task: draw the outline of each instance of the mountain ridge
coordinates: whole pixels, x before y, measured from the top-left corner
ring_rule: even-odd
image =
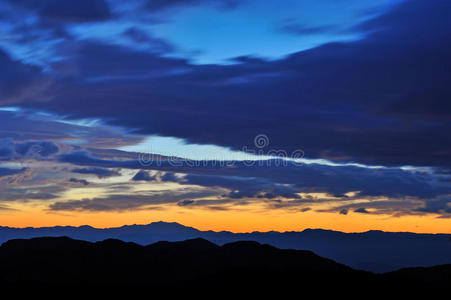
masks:
[[[145,224],[135,224],[125,225],[114,227],[96,227],[89,225],[72,226],[70,225],[60,225],[50,226],[34,227],[30,226],[26,227],[22,227],[0,226],[0,229],[13,229],[17,230],[34,229],[55,229],[59,228],[66,229],[84,229],[107,230],[115,229],[132,228],[140,228],[159,225],[177,225],[186,229],[191,229],[202,232],[225,233],[237,234],[270,233],[299,233],[312,231],[319,232],[317,231],[350,234],[380,233],[393,234],[403,234],[426,235],[430,235],[434,236],[441,235],[451,236],[451,233],[421,233],[406,231],[395,231],[373,230],[350,232],[346,232],[337,230],[318,228],[307,228],[298,231],[294,230],[280,231],[275,230],[263,231],[258,231],[236,232],[225,230],[201,230],[191,226],[187,226],[177,222],[156,221]]]
[[[423,287],[442,286],[451,282],[451,264],[426,268],[403,269],[395,272],[379,274],[356,270],[327,258],[319,256],[311,251],[280,249],[273,246],[252,241],[244,241],[229,243],[220,246],[201,238],[175,242],[160,242],[146,246],[114,239],[95,242],[90,242],[63,237],[41,237],[41,238],[9,240],[0,246],[0,287],[15,287],[19,286],[60,288],[75,287],[79,289],[95,287],[112,287],[116,290],[129,287],[155,287],[159,286],[217,288],[245,288],[249,291],[261,286],[261,291],[274,290],[302,284],[307,287],[333,287],[342,288],[351,283],[357,286],[402,289],[417,284]]]
[[[244,240],[252,240],[265,244],[269,244],[282,249],[310,250],[319,255],[355,268],[375,272],[388,272],[407,267],[413,267],[430,266],[451,263],[451,235],[445,234],[421,234],[406,232],[387,232],[374,230],[358,233],[346,233],[338,231],[317,229],[308,229],[301,231],[295,231],[279,232],[275,231],[242,233],[235,233],[228,231],[203,231],[174,222],[169,223],[160,221],[144,225],[125,225],[120,227],[106,228],[96,228],[86,225],[77,227],[71,226],[62,226],[33,228],[20,228],[0,227],[0,243],[11,239],[40,237],[45,236],[67,236],[71,238],[95,242],[110,238],[145,245],[161,241],[174,242],[197,238],[202,238],[218,245]]]

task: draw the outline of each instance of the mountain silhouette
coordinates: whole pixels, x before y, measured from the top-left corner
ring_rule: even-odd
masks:
[[[261,291],[299,285],[309,288],[317,287],[338,288],[351,284],[361,287],[370,287],[376,285],[387,287],[407,287],[413,284],[430,285],[441,285],[451,283],[451,265],[423,268],[406,269],[386,274],[375,274],[364,271],[359,271],[319,256],[310,251],[282,249],[252,241],[245,241],[230,243],[220,246],[200,238],[178,242],[160,242],[144,246],[134,243],[111,239],[93,243],[64,237],[45,237],[41,238],[9,240],[0,247],[0,287],[62,287],[79,289],[97,287],[116,287],[154,287],[161,286],[184,287],[221,288],[240,287],[250,289],[255,287]]]
[[[267,244],[283,249],[309,250],[319,255],[349,266],[356,269],[382,273],[410,267],[422,267],[446,264],[451,264],[451,243],[449,234],[424,234],[371,231],[360,233],[345,233],[336,231],[316,229],[309,229],[299,232],[262,232],[242,233],[202,231],[176,223],[155,222],[147,225],[130,225],[114,228],[99,229],[88,226],[73,227],[69,226],[61,226],[42,228],[18,228],[0,227],[0,243],[13,239],[27,239],[37,237],[56,237],[65,236],[75,239],[93,242],[102,241],[108,239],[115,239],[142,245],[147,245],[162,241],[172,242],[200,238],[220,246],[229,243],[246,240]],[[162,248],[164,243],[159,243]]]

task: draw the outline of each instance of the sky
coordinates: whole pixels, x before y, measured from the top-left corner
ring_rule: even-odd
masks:
[[[451,2],[444,0],[317,1],[233,0],[87,0],[69,1],[47,0],[0,0],[0,226],[20,227],[64,225],[106,227],[165,221],[177,222],[205,230],[227,230],[238,232],[319,228],[353,232],[372,230],[451,233]]]

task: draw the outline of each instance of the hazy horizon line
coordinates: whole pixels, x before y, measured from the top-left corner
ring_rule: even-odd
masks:
[[[86,224],[77,226],[71,225],[62,225],[44,226],[36,227],[30,226],[24,227],[20,227],[2,226],[0,223],[0,229],[6,228],[11,229],[40,229],[66,227],[76,228],[89,227],[93,229],[99,230],[116,229],[125,227],[138,226],[147,226],[158,223],[172,224],[176,224],[184,227],[194,229],[201,232],[217,232],[215,233],[226,232],[236,234],[268,233],[272,232],[283,233],[302,232],[310,230],[315,230],[328,231],[349,234],[361,234],[371,232],[396,233],[406,233],[422,235],[451,235],[451,233],[441,232],[425,232],[403,231],[389,231],[377,229],[371,229],[364,231],[346,231],[329,229],[321,228],[312,228],[308,227],[304,229],[280,231],[276,230],[258,231],[260,230],[248,231],[242,231],[220,230],[202,230],[192,226],[185,225],[179,222],[172,222],[160,220],[161,221],[155,221],[148,223],[136,224],[138,223],[130,224],[125,224],[120,226],[102,227],[97,227]]]

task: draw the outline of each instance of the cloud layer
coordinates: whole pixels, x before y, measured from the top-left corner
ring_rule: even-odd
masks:
[[[451,105],[451,38],[450,1],[398,0],[379,8],[353,1],[341,12],[358,16],[339,21],[334,13],[318,12],[317,6],[306,1],[290,2],[294,10],[304,7],[321,22],[305,18],[294,19],[284,10],[267,15],[269,2],[243,1],[137,1],[126,5],[120,1],[90,1],[23,0],[0,2],[0,27],[4,33],[0,45],[0,132],[0,201],[44,202],[50,211],[110,211],[117,212],[175,205],[184,209],[194,208],[225,209],[241,205],[262,204],[268,209],[315,210],[315,204],[328,203],[329,207],[316,210],[346,215],[354,213],[404,215],[433,214],[450,217],[451,171]],[[267,159],[249,164],[243,161],[199,162],[155,155],[145,163],[139,153],[128,152],[122,147],[139,144],[152,135],[179,138],[187,143],[222,146],[232,150],[249,149],[257,154],[302,152],[306,159],[321,159],[314,162],[303,160],[286,164],[276,159]],[[251,52],[243,31],[264,26],[269,33],[260,40],[263,45],[282,48],[299,40],[299,49],[270,58]],[[240,55],[206,64],[193,58],[212,49],[202,49],[205,35],[212,40],[230,38]],[[191,20],[194,15],[200,17],[220,11],[227,31],[206,28]],[[180,37],[176,33],[180,19],[187,22],[187,33],[195,27],[201,40],[190,49],[181,49],[190,35]],[[254,137],[263,133],[268,139],[263,146],[254,144]],[[238,16],[250,13],[246,24]],[[96,192],[87,198],[81,189]],[[214,49],[221,58],[221,49]]]

